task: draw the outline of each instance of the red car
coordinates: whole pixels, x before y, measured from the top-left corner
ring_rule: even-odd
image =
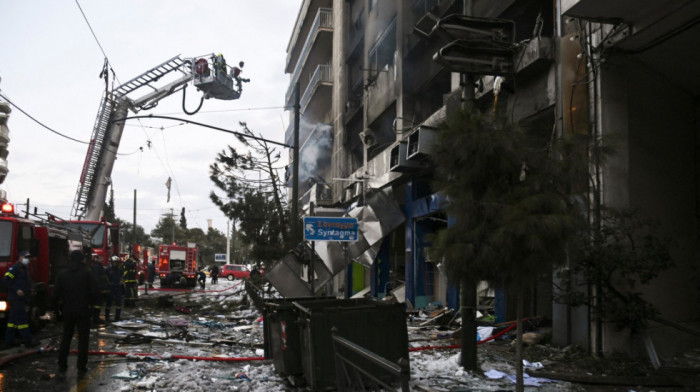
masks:
[[[250,277],[250,272],[246,266],[244,265],[231,264],[227,264],[222,266],[219,272],[219,277],[226,278],[230,281],[237,279],[241,279]]]

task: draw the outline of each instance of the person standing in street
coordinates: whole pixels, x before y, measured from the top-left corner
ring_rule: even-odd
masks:
[[[31,292],[31,282],[29,276],[28,268],[30,263],[30,255],[28,251],[21,251],[18,256],[17,262],[6,272],[2,280],[3,284],[8,288],[8,296],[9,314],[7,322],[6,333],[3,348],[11,347],[15,345],[16,336],[19,332],[25,347],[31,347],[36,346],[38,342],[33,341],[29,326],[29,316],[27,310],[27,305]]]
[[[58,356],[58,376],[64,379],[67,368],[67,360],[72,339],[76,326],[78,333],[78,348],[77,367],[79,376],[83,376],[87,371],[88,350],[91,315],[91,306],[99,294],[98,285],[85,261],[85,255],[79,249],[70,253],[70,260],[68,268],[61,273],[56,280],[52,297],[52,307],[55,313],[62,308],[63,320],[63,331]]]
[[[124,264],[124,273],[123,278],[125,290],[125,296],[124,307],[134,307],[135,303],[138,293],[137,281],[136,264],[131,254]]]
[[[152,290],[154,281],[156,275],[155,260],[151,260],[150,264],[148,266],[148,271],[147,269],[148,277],[148,285]]]
[[[201,267],[198,268],[197,276],[197,280],[200,285],[200,287],[203,291],[205,289],[206,277],[206,275]]]
[[[110,298],[105,315],[105,322],[110,322],[110,310],[113,305],[115,311],[115,316],[114,321],[121,321],[121,315],[124,286],[123,275],[124,277],[124,270],[119,256],[114,255],[111,259],[111,265],[107,270],[107,275],[109,282]]]
[[[218,281],[219,268],[218,267],[215,263],[211,268],[210,272],[211,280],[211,284],[216,284]]]
[[[95,280],[97,281],[99,291],[99,295],[93,306],[92,322],[94,327],[105,324],[108,320],[109,304],[110,297],[109,282],[106,271],[99,258],[94,255],[92,259],[91,267],[91,271]],[[105,308],[105,320],[103,321],[100,317],[101,309],[104,304]]]

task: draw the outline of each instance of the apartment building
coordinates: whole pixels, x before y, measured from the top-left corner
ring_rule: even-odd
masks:
[[[613,207],[634,207],[659,220],[680,245],[673,251],[677,266],[641,290],[661,311],[660,322],[652,322],[646,333],[646,351],[667,355],[688,344],[697,344],[698,298],[697,280],[700,242],[700,147],[698,132],[700,77],[697,65],[700,3],[686,0],[609,2],[602,0],[510,0],[492,1],[434,0],[304,0],[289,42],[286,72],[291,75],[286,105],[295,106],[295,86],[299,85],[300,131],[300,194],[306,213],[311,202],[331,213],[351,212],[368,205],[371,213],[356,214],[366,232],[362,249],[330,244],[320,254],[333,278],[332,293],[350,296],[362,292],[380,298],[393,294],[419,309],[436,303],[458,309],[459,291],[440,270],[440,261],[429,259],[430,235],[450,223],[439,190],[431,188],[430,144],[441,121],[469,100],[480,109],[496,112],[529,131],[556,135],[579,133],[597,139],[611,134],[621,140],[620,151],[607,166],[591,166],[591,199]],[[554,274],[529,292],[526,313],[551,319],[557,345],[577,344],[597,351],[644,350],[630,334],[599,321],[588,307],[572,308],[552,302]],[[457,14],[513,22],[505,40],[513,56],[489,65],[495,72],[464,72],[489,62],[486,54],[448,46],[464,27]],[[515,318],[507,287],[495,287],[496,313],[503,319]],[[284,137],[289,144],[293,137],[294,111],[290,110],[290,126]],[[442,28],[454,19],[457,32]],[[398,219],[387,199],[401,214]],[[489,28],[476,26],[482,33]]]

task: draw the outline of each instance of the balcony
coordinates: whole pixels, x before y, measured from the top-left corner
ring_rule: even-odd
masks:
[[[331,65],[326,64],[322,64],[317,66],[308,83],[303,95],[300,100],[300,105],[302,113],[306,113],[308,107],[311,102],[313,97],[318,96],[318,103],[324,107],[319,110],[315,110],[315,112],[324,113],[330,108],[330,103],[331,99],[330,95],[333,82],[332,77],[332,69]]]
[[[311,29],[311,25],[316,14],[319,8],[332,8],[333,0],[301,0],[302,3],[296,19],[293,31],[289,39],[286,52],[287,54],[285,65],[285,73],[292,73],[293,67],[299,59],[299,55],[301,51],[301,47],[308,34]]]
[[[298,59],[291,77],[290,84],[285,97],[286,106],[292,105],[294,86],[299,79],[307,63],[315,65],[326,61],[321,60],[330,58],[332,47],[332,37],[333,27],[332,10],[327,8],[320,8],[317,13]],[[288,59],[291,55],[289,52]]]

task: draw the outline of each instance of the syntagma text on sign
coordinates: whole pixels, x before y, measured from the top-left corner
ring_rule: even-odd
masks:
[[[304,229],[304,239],[310,241],[330,241],[353,242],[358,240],[358,222],[356,218],[334,217],[326,217],[312,216],[310,217],[304,217],[303,221]]]

